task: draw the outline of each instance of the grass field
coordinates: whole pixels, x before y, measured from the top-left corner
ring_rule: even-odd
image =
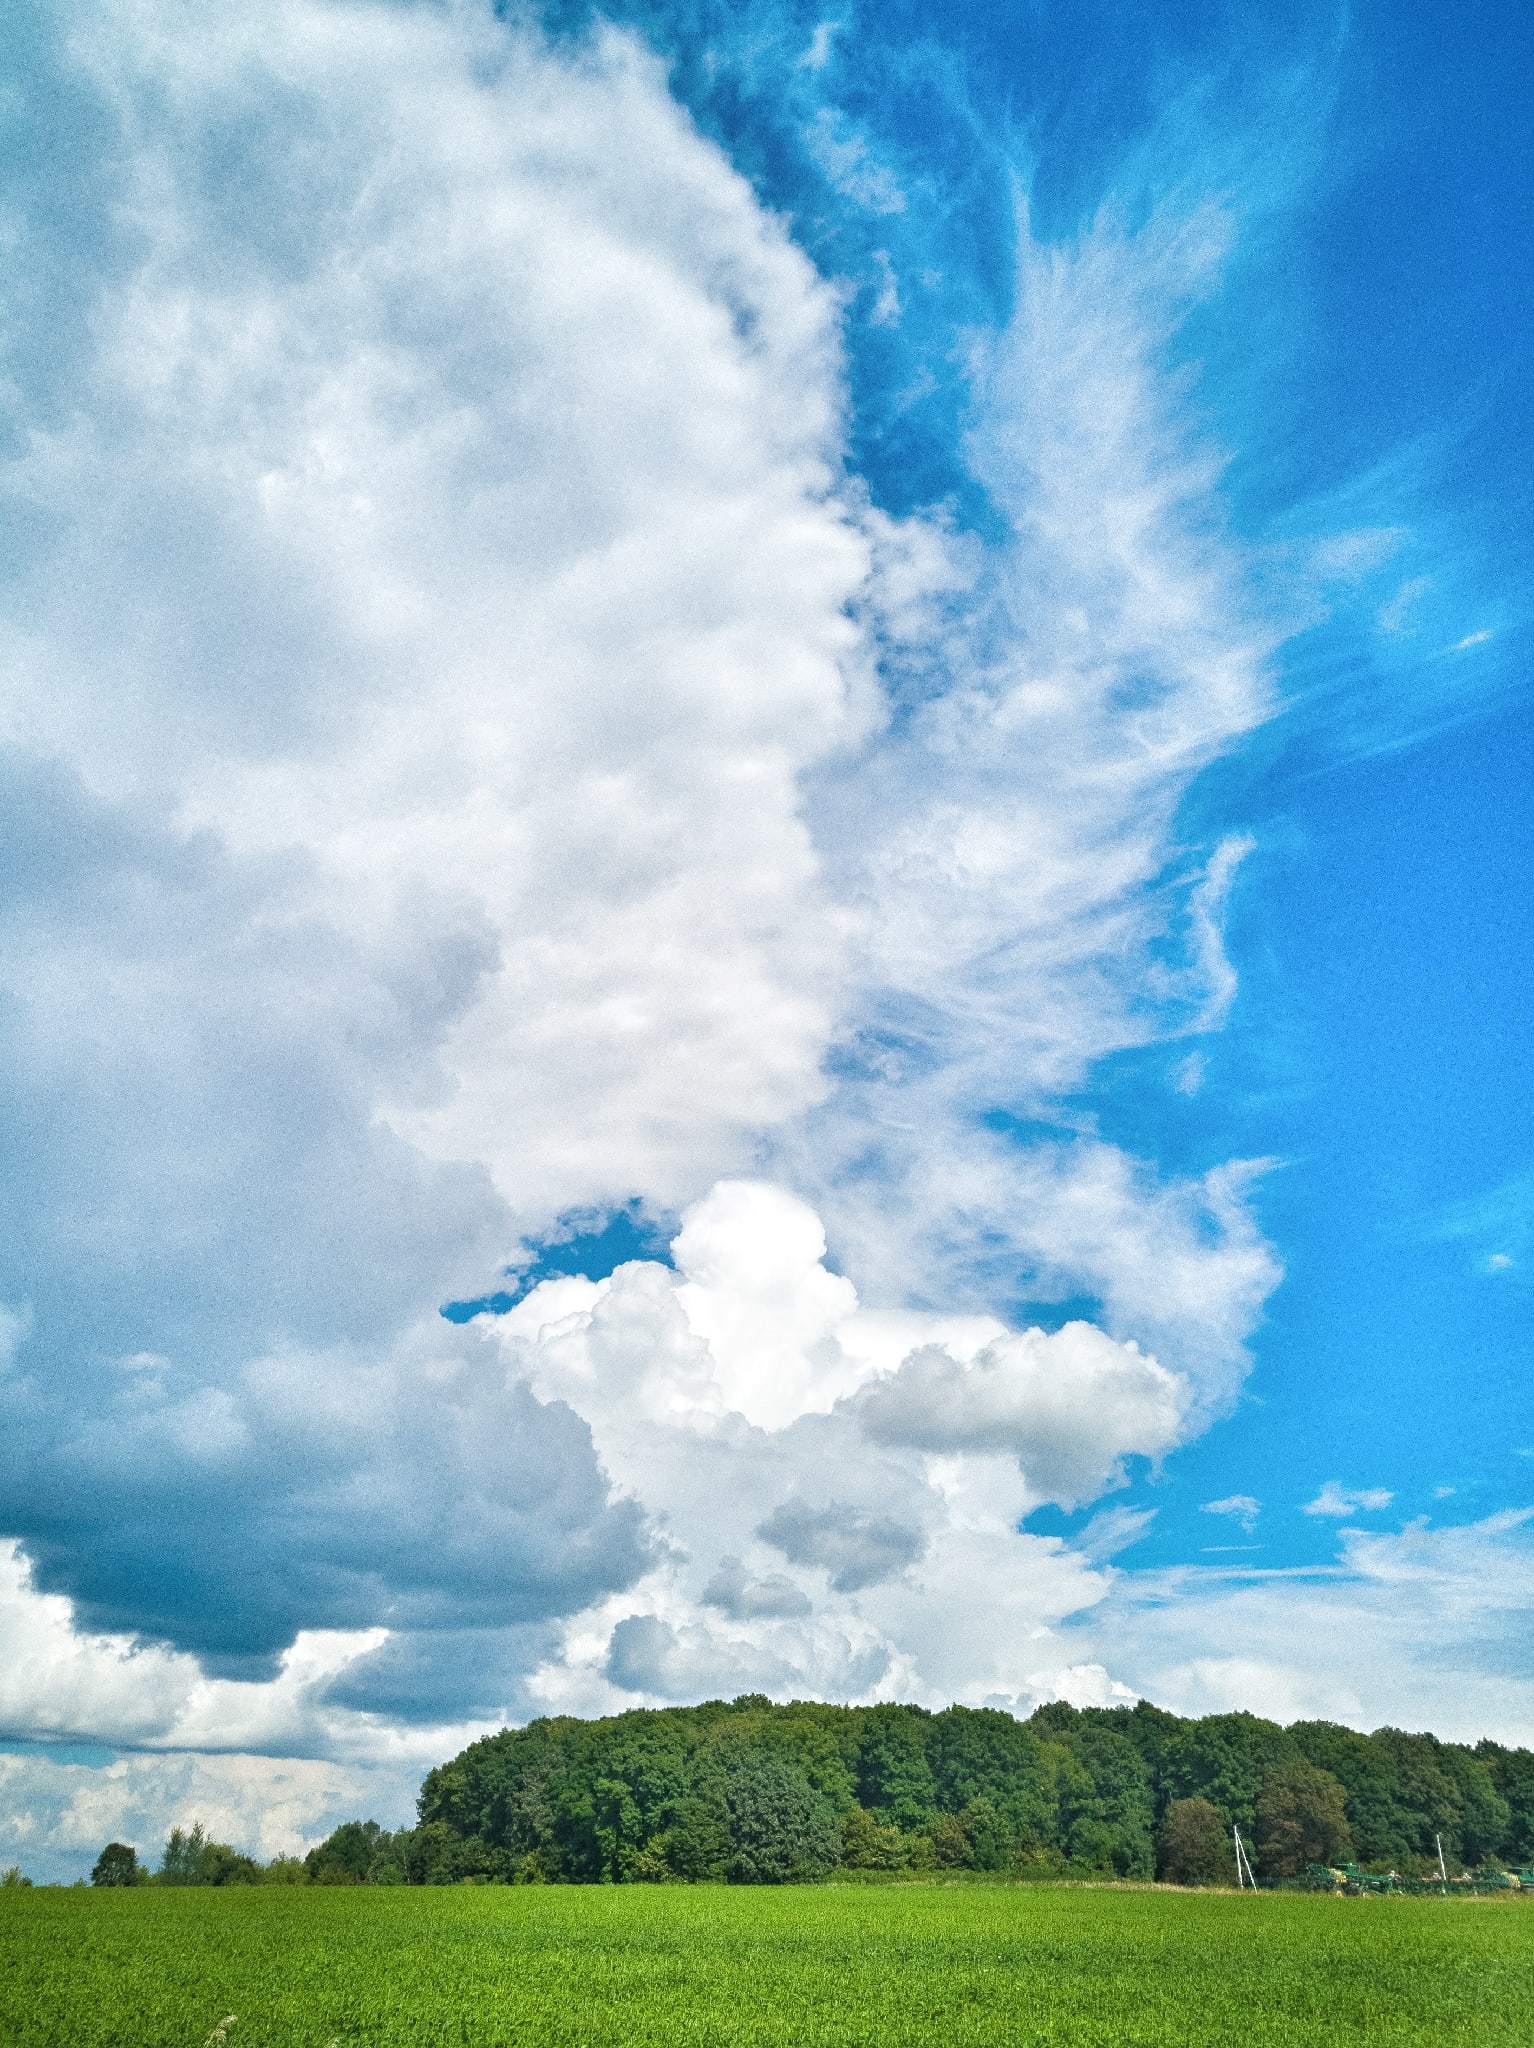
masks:
[[[972,1887],[932,1885],[754,1890],[724,1888],[38,1891],[0,1894],[0,2042],[12,2048],[197,2048],[228,2014],[227,2048],[568,2044],[591,2048],[673,2048],[716,2043],[842,2048],[844,2044],[1038,2044],[1038,2048],[1307,2048],[1534,2041],[1534,1903],[1227,1895],[1041,1886]]]

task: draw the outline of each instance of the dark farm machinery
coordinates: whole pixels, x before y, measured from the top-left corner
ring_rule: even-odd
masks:
[[[1534,1869],[1508,1870],[1485,1868],[1450,1878],[1445,1872],[1429,1877],[1406,1877],[1393,1870],[1385,1873],[1365,1872],[1349,1862],[1331,1866],[1312,1863],[1301,1883],[1308,1890],[1352,1897],[1403,1895],[1472,1896],[1513,1893],[1534,1899]]]

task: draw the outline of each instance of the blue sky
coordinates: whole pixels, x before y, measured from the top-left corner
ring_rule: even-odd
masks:
[[[0,1860],[70,1875],[113,1832],[149,1849],[177,1819],[276,1854],[356,1809],[401,1818],[423,1768],[500,1721],[734,1692],[1031,1704],[1133,1698],[1530,1738],[1534,1435],[1526,1333],[1534,1255],[1534,1142],[1527,1087],[1530,465],[1527,19],[1488,11],[1448,43],[1412,9],[627,5],[533,9],[287,0],[258,26],[168,0],[54,1],[20,14],[1,106],[17,292],[3,385],[5,979],[0,1028],[7,1228],[0,1238]]]

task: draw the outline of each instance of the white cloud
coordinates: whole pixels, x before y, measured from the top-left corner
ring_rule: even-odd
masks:
[[[1235,1518],[1242,1528],[1249,1533],[1255,1528],[1261,1509],[1261,1502],[1255,1497],[1245,1494],[1235,1494],[1202,1504],[1202,1512]]]
[[[1431,1729],[1447,1739],[1534,1743],[1527,1654],[1534,1623],[1534,1511],[1525,1508],[1438,1530],[1418,1522],[1395,1534],[1342,1531],[1339,1563],[1323,1571],[1265,1572],[1219,1567],[1124,1575],[1083,1633],[1112,1647],[1112,1669],[1131,1686],[1177,1712],[1198,1713],[1242,1708],[1282,1719],[1322,1716],[1367,1729],[1382,1725]]]
[[[1110,1506],[1097,1512],[1072,1538],[1072,1546],[1094,1563],[1100,1563],[1135,1545],[1149,1530],[1156,1517],[1157,1509],[1134,1509],[1121,1506]]]
[[[825,1271],[819,1222],[802,1202],[764,1184],[725,1183],[685,1215],[673,1247],[677,1270],[639,1261],[603,1281],[547,1280],[493,1324],[493,1337],[545,1400],[568,1399],[589,1419],[606,1469],[645,1500],[664,1546],[653,1571],[635,1587],[563,1625],[560,1651],[530,1683],[548,1710],[593,1710],[639,1696],[681,1697],[688,1673],[714,1691],[733,1673],[756,1690],[984,1701],[1048,1696],[1073,1658],[1059,1624],[1102,1597],[1107,1581],[1088,1563],[1132,1542],[1150,1520],[1145,1510],[1100,1516],[1096,1534],[1074,1546],[1019,1530],[1026,1510],[1048,1498],[1091,1498],[1116,1482],[1122,1456],[1159,1454],[1175,1437],[1184,1411],[1181,1383],[1137,1349],[1078,1323],[1057,1334],[1010,1331],[999,1319],[865,1310],[850,1283]],[[961,1390],[956,1401],[930,1399],[933,1373]]]
[[[865,589],[870,548],[835,490],[843,424],[834,295],[666,96],[659,68],[614,36],[572,64],[489,22],[288,0],[273,16],[208,25],[175,5],[102,11],[78,36],[109,107],[137,136],[123,207],[149,251],[99,306],[75,435],[38,448],[25,479],[41,504],[73,511],[67,542],[38,565],[26,593],[33,694],[18,735],[69,760],[92,787],[219,838],[243,862],[282,862],[276,917],[315,913],[344,927],[381,983],[437,982],[437,1006],[381,1090],[392,1123],[438,1156],[487,1165],[519,1216],[537,1222],[571,1201],[686,1196],[751,1133],[812,1101],[836,997],[838,939],[798,810],[796,776],[861,728],[867,689],[847,608]],[[225,184],[197,156],[233,96],[264,129]],[[109,617],[118,656],[105,686],[89,656]]]
[[[106,1841],[123,1840],[136,1847],[143,1863],[153,1868],[172,1827],[201,1823],[209,1835],[266,1858],[302,1853],[342,1821],[371,1813],[396,1826],[409,1824],[414,1784],[404,1771],[372,1770],[313,1759],[230,1755],[125,1755],[103,1765],[63,1762],[24,1752],[0,1753],[0,1860],[19,1863],[34,1880],[70,1881],[84,1872]]]
[[[839,19],[826,19],[816,24],[810,42],[799,61],[804,68],[816,72],[822,71],[832,59],[834,40],[844,25]]]
[[[1380,1488],[1346,1489],[1333,1479],[1324,1484],[1316,1498],[1305,1504],[1302,1510],[1306,1515],[1343,1519],[1357,1512],[1377,1512],[1389,1506],[1394,1496],[1391,1491]]]
[[[1187,1385],[1132,1344],[1118,1344],[1091,1325],[1073,1321],[1051,1336],[1037,1329],[998,1338],[967,1363],[936,1345],[915,1350],[896,1371],[864,1387],[855,1406],[862,1425],[875,1440],[940,1452],[1006,1451],[1016,1456],[1032,1496],[1073,1507],[1122,1482],[1121,1458],[1132,1451],[1155,1457],[1170,1448],[1181,1433],[1189,1403]]]
[[[882,162],[865,137],[847,117],[831,107],[820,107],[806,137],[807,148],[835,190],[853,205],[875,215],[899,214],[905,210],[906,198],[888,167]]]
[[[570,1204],[682,1204],[817,1096],[844,973],[845,926],[801,813],[805,771],[866,732],[876,712],[865,615],[888,580],[893,618],[920,610],[920,547],[841,484],[844,411],[835,295],[668,96],[659,66],[616,35],[558,58],[531,33],[449,12],[284,0],[259,22],[129,1],[70,10],[56,58],[59,119],[90,124],[117,167],[67,279],[85,309],[61,324],[34,293],[7,335],[18,430],[6,485],[27,506],[34,545],[8,558],[0,633],[12,682],[0,711],[6,845],[4,1107],[22,1216],[0,1243],[0,1299],[33,1305],[4,1321],[8,1526],[84,1628],[161,1637],[231,1668],[276,1657],[299,1629],[531,1627],[526,1570],[544,1578],[543,1618],[624,1584],[641,1554],[639,1509],[610,1499],[581,1422],[510,1385],[478,1334],[458,1340],[432,1314],[442,1298],[480,1290],[519,1241]],[[20,263],[47,282],[57,258],[44,212],[19,213]],[[396,1645],[360,1662],[395,1688],[419,1685]],[[69,407],[46,404],[68,329]]]
[[[366,1713],[338,1709],[330,1696],[338,1677],[378,1648],[388,1633],[382,1629],[301,1631],[282,1656],[276,1676],[261,1681],[210,1677],[192,1655],[82,1626],[68,1599],[38,1591],[26,1561],[13,1542],[0,1543],[0,1738],[132,1744],[146,1750],[325,1756],[366,1766],[427,1767],[458,1728],[401,1728]]]
[[[1189,307],[1215,286],[1229,226],[1212,213],[1161,209],[1133,236],[1105,214],[1073,241],[1045,246],[1022,226],[1013,321],[977,348],[973,464],[1012,530],[985,555],[963,609],[932,637],[909,715],[845,776],[818,776],[816,826],[833,874],[856,909],[854,1031],[838,1055],[836,1093],[774,1148],[776,1171],[816,1200],[838,1253],[866,1286],[886,1293],[916,1285],[926,1301],[994,1299],[1001,1285],[1046,1299],[1086,1290],[1101,1298],[1112,1335],[1138,1338],[1191,1375],[1212,1407],[1224,1403],[1244,1370],[1246,1341],[1278,1274],[1244,1202],[1252,1165],[1180,1183],[1091,1136],[1022,1145],[996,1116],[1047,1122],[1103,1055],[1219,1025],[1235,992],[1220,933],[1229,885],[1249,843],[1238,834],[1191,868],[1173,824],[1192,777],[1268,714],[1267,636],[1245,609],[1242,551],[1221,533],[1213,492],[1219,468],[1163,372],[1168,342]]]

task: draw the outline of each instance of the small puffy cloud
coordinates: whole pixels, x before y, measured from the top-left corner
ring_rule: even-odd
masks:
[[[1210,1514],[1229,1517],[1237,1521],[1242,1529],[1249,1533],[1255,1528],[1262,1504],[1256,1497],[1245,1494],[1234,1494],[1204,1503],[1200,1511]]]
[[[1357,1512],[1377,1512],[1389,1506],[1394,1496],[1391,1491],[1380,1488],[1347,1489],[1334,1480],[1325,1483],[1316,1498],[1303,1505],[1302,1512],[1313,1517],[1345,1518]]]
[[[834,39],[845,25],[838,19],[828,18],[816,24],[809,43],[798,60],[801,67],[812,72],[822,72],[832,59]]]
[[[1091,1499],[1122,1480],[1122,1459],[1131,1452],[1156,1457],[1177,1442],[1191,1398],[1186,1383],[1132,1343],[1120,1343],[1088,1323],[1071,1322],[1052,1335],[1036,1329],[1000,1337],[967,1363],[937,1345],[914,1351],[897,1370],[862,1389],[852,1406],[868,1436],[881,1443],[904,1444],[935,1452],[1006,1452],[1017,1458],[1033,1498],[1070,1507]]]
[[[836,1499],[818,1508],[801,1499],[791,1499],[774,1510],[759,1526],[756,1534],[794,1563],[826,1571],[833,1591],[850,1594],[893,1577],[917,1561],[926,1545],[922,1530],[890,1517],[873,1514]]]

